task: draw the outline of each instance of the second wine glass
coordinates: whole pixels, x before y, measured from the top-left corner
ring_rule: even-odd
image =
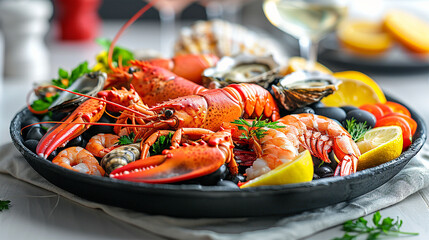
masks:
[[[306,70],[310,71],[314,70],[314,67],[317,60],[318,42],[328,33],[334,31],[340,21],[347,13],[347,0],[265,0],[263,6],[264,13],[270,22],[275,26],[284,32],[289,34],[298,39],[299,43],[301,56],[307,59],[307,63]]]

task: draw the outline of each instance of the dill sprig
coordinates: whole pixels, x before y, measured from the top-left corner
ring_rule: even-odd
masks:
[[[241,130],[246,131],[239,137],[242,139],[250,139],[254,137],[255,137],[259,140],[260,139],[266,135],[267,129],[262,129],[264,128],[268,128],[275,129],[284,128],[284,126],[282,126],[276,125],[280,122],[268,122],[268,120],[261,120],[262,116],[258,118],[256,118],[250,123],[243,119],[239,119],[232,122],[233,124],[237,125],[238,129]]]
[[[346,129],[350,134],[355,142],[359,140],[363,137],[365,133],[371,129],[371,127],[366,124],[366,121],[362,123],[356,123],[356,119],[354,118],[349,119],[351,120],[346,120]]]

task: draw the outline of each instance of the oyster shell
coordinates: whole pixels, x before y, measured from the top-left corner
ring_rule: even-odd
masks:
[[[100,72],[93,72],[84,75],[75,81],[71,86],[66,89],[72,91],[77,91],[80,93],[91,96],[95,96],[97,93],[103,89],[105,81],[107,78],[107,74]],[[56,112],[68,112],[72,111],[76,108],[83,102],[88,98],[80,96],[71,93],[65,92],[61,92],[59,98],[51,104],[49,111]]]
[[[215,19],[217,20],[203,21],[197,21],[189,27],[185,27],[181,29],[179,36],[175,44],[175,55],[192,54],[214,54],[221,58],[225,56],[233,56],[241,54],[246,54],[260,56],[264,56],[273,55],[277,62],[282,63],[280,64],[286,63],[287,58],[284,54],[284,50],[276,41],[265,34],[258,31],[257,33],[241,25],[232,23],[225,21]]]
[[[265,88],[267,88],[272,82],[279,71],[280,65],[276,63],[272,56],[261,57],[248,55],[239,55],[235,57],[223,57],[214,67],[206,69],[203,73],[203,85],[206,87],[211,89],[224,87],[230,84],[241,83],[250,83],[257,84]]]
[[[279,84],[271,86],[276,98],[286,110],[291,111],[321,100],[322,98],[331,94],[338,89],[338,86],[341,81],[328,74],[324,74],[319,72],[298,71],[290,74],[279,80]]]

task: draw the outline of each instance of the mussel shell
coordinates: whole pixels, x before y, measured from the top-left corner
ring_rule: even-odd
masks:
[[[272,56],[267,56],[263,57],[250,55],[238,55],[234,57],[223,57],[214,67],[206,69],[203,73],[203,85],[206,87],[211,89],[224,87],[230,84],[248,83],[257,84],[265,88],[269,86],[273,81],[276,75],[279,71],[280,65],[276,62]]]
[[[320,101],[324,97],[330,95],[338,89],[338,86],[341,81],[328,74],[325,74],[318,72],[298,71],[288,75],[281,79],[280,79],[278,84],[272,86],[275,97],[287,111],[291,111],[308,105],[312,103]]]
[[[77,91],[80,93],[91,96],[95,96],[98,92],[102,90],[105,82],[107,78],[107,74],[100,72],[93,72],[84,75],[75,81],[71,86],[66,89],[72,91]],[[48,111],[57,112],[68,112],[72,111],[76,108],[83,102],[87,100],[87,98],[70,93],[66,92],[61,92],[59,98],[55,101],[54,101]]]

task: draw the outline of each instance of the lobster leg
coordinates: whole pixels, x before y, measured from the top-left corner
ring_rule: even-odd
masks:
[[[58,124],[49,130],[43,137],[40,141],[36,149],[36,153],[40,156],[46,158],[57,148],[66,144],[70,140],[78,136],[88,129],[91,126],[84,123],[96,122],[100,119],[104,112],[107,103],[93,99],[89,99],[82,104],[66,119],[64,123]]]

